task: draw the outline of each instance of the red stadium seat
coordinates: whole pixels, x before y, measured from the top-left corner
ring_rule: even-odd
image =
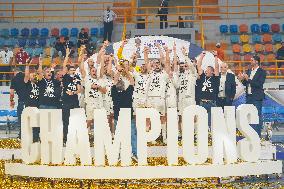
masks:
[[[233,54],[233,60],[236,61],[240,61],[241,59],[241,58],[240,54]]]
[[[272,41],[272,35],[267,33],[263,34],[263,42],[266,43],[271,43]]]
[[[269,67],[269,71],[270,75],[275,75],[276,73],[276,66],[274,65],[270,65]]]
[[[235,53],[240,53],[241,51],[241,46],[238,44],[234,44],[232,47],[232,51]]]
[[[57,28],[52,28],[51,33],[51,35],[56,37],[59,36],[59,29]]]
[[[278,24],[272,24],[271,27],[271,31],[275,33],[281,32],[280,31],[280,25]]]
[[[252,55],[251,54],[248,54],[244,55],[244,61],[251,61]]]
[[[247,33],[248,31],[248,25],[244,24],[241,24],[239,27],[239,31],[242,33]]]
[[[255,44],[254,47],[256,53],[262,52],[263,50],[263,45],[261,44]]]
[[[275,58],[275,54],[268,54],[266,57],[267,61],[273,61],[277,58]]]
[[[265,55],[261,54],[257,55],[261,58],[260,59],[261,62],[265,60]]]
[[[271,44],[265,44],[265,52],[269,53],[272,52],[273,52],[273,45]]]

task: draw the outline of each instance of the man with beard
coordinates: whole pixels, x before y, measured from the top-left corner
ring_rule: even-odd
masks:
[[[39,92],[38,81],[36,77],[36,73],[30,73],[30,65],[31,59],[28,59],[27,62],[25,70],[25,76],[24,78],[25,86],[27,93],[27,98],[25,103],[25,107],[39,107]],[[34,129],[33,127],[33,142],[38,142],[39,140],[39,133],[40,129],[39,127],[35,127]],[[42,60],[40,57],[39,62],[38,72],[41,72],[42,70]]]
[[[114,117],[115,127],[117,126],[117,123],[119,115],[120,108],[131,108],[131,142],[133,159],[137,162],[137,132],[134,118],[133,116],[132,99],[134,88],[134,80],[132,76],[128,71],[126,73],[125,71],[123,67],[124,66],[118,65],[116,75],[115,73],[114,79],[114,83],[111,89],[111,95],[113,102]],[[125,73],[129,81],[129,85],[126,89],[124,82],[125,81],[121,79],[121,73]]]
[[[187,53],[185,48],[182,48],[182,52],[185,58],[185,62],[180,62],[179,65],[179,69],[177,63],[177,58],[176,47],[175,45],[173,50],[174,52],[174,83],[177,88],[178,92],[178,104],[179,124],[179,137],[181,137],[181,131],[182,115],[185,108],[191,105],[195,105],[196,104],[195,99],[195,87],[197,76],[197,72],[195,68],[195,66],[190,60],[188,57],[188,53]]]
[[[235,75],[231,73],[228,72],[228,66],[226,63],[222,63],[220,67],[220,80],[219,91],[217,101],[217,105],[218,107],[222,107],[224,110],[224,106],[232,106],[232,103],[236,93],[236,86]]]
[[[83,61],[80,65],[80,69],[82,78],[82,82],[84,83],[85,89],[85,98],[86,108],[87,122],[87,126],[90,132],[91,127],[93,122],[93,119],[94,109],[102,109],[103,107],[103,98],[106,91],[104,80],[97,76],[97,70],[94,66],[90,69],[90,73],[88,76],[86,73],[85,67]]]
[[[160,60],[156,59],[153,62],[153,70],[150,72],[149,77],[149,81],[147,93],[148,94],[147,105],[147,106],[152,107],[156,109],[160,112],[161,118],[160,116],[162,126],[162,130],[163,142],[166,143],[166,109],[165,104],[166,90],[166,86],[169,79],[170,68],[169,67],[169,61],[166,61],[161,48],[159,44],[155,44],[159,50],[160,54]],[[166,66],[164,71],[162,65]],[[150,66],[148,63],[149,68],[146,69],[151,70]]]
[[[48,67],[47,67],[43,69],[43,72],[40,68],[38,71],[39,75],[38,88],[39,86],[39,108],[42,109],[56,109],[60,107],[61,89],[61,82],[55,79],[52,73],[52,69]]]
[[[141,66],[141,73],[134,71],[133,74],[135,82],[134,87],[133,99],[133,103],[134,115],[136,114],[136,108],[139,108],[146,107],[147,97],[147,86],[149,78],[148,72],[149,70],[147,69],[149,62],[148,53],[149,55],[149,48],[145,47],[144,50],[144,62]]]
[[[79,108],[79,104],[78,95],[79,94],[81,89],[80,78],[76,75],[75,74],[75,67],[71,65],[67,66],[68,59],[69,59],[70,50],[68,47],[66,50],[66,55],[65,59],[63,63],[63,70],[64,74],[62,80],[63,87],[62,100],[62,109],[63,129],[63,142],[65,143],[67,140],[68,127],[69,125],[70,110],[75,108]]]
[[[200,101],[200,106],[204,107],[207,110],[208,114],[208,122],[209,128],[211,125],[211,109],[212,107],[216,107],[216,102],[219,91],[220,78],[219,77],[219,67],[217,53],[214,51],[212,52],[215,58],[215,64],[214,69],[212,66],[208,66],[205,71],[204,73],[201,66],[202,65],[202,61],[206,54],[206,52],[202,52],[199,59],[197,63],[197,68],[199,77],[197,81],[197,88],[199,89]]]

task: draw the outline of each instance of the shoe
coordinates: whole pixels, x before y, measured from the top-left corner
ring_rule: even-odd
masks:
[[[134,155],[133,154],[132,159],[134,162],[138,162],[138,159],[136,155]]]

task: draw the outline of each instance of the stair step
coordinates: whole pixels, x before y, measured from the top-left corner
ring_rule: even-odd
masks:
[[[202,19],[205,20],[221,20],[221,17],[219,16],[202,16]],[[200,17],[199,18],[200,20]]]
[[[199,0],[199,4],[202,5],[217,5],[218,4],[218,0]]]

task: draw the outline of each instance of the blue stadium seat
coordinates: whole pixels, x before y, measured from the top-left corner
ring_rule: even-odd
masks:
[[[9,113],[9,111],[7,110],[0,110],[0,125],[7,125],[7,120]]]
[[[17,114],[17,110],[11,110],[13,111],[9,111],[8,116],[8,122],[10,126],[17,124],[18,120]]]
[[[238,26],[236,25],[230,25],[229,30],[230,28],[230,33],[238,33]]]
[[[36,39],[29,39],[28,42],[28,46],[30,46],[31,47],[36,45]]]
[[[24,50],[30,55],[28,56],[33,56],[33,49],[31,47],[28,47]]]
[[[4,29],[0,30],[0,36],[4,37],[6,37],[4,38],[9,37],[9,29]]]
[[[0,47],[4,46],[5,42],[5,39],[4,38],[0,38]]]
[[[254,33],[252,36],[252,42],[255,43],[261,43],[261,35]]]
[[[97,28],[91,28],[91,34],[90,32],[91,36],[97,36],[99,29]]]
[[[40,56],[40,54],[43,54],[43,48],[39,47],[36,47],[33,51],[33,56]]]
[[[100,32],[99,35],[102,36],[104,35],[104,28],[100,28]]]
[[[251,28],[251,32],[254,33],[260,33],[260,26],[257,24],[252,24],[250,28]]]
[[[231,35],[230,38],[231,43],[239,43],[239,36],[237,35]]]
[[[53,46],[56,40],[56,37],[52,37],[48,39],[47,44],[49,46]]]
[[[280,106],[278,107],[275,108],[275,109],[277,120],[277,122],[284,123],[284,108]]]
[[[97,43],[98,40],[97,37],[93,36],[91,38],[91,42],[93,43]]]
[[[37,28],[32,28],[31,31],[31,36],[33,37],[37,37],[39,34],[39,29]]]
[[[61,31],[61,36],[67,37],[69,34],[69,29],[67,28],[62,28]]]
[[[19,34],[19,30],[16,28],[12,28],[10,31],[10,35],[13,37],[17,37]]]
[[[276,43],[280,43],[282,41],[282,37],[281,34],[277,33],[274,33],[272,37],[273,41]]]
[[[262,24],[261,27],[261,32],[266,33],[268,33],[270,31],[270,27],[269,24]]]
[[[16,43],[14,38],[9,38],[5,40],[5,45],[9,46],[10,47],[14,47],[14,46]]]
[[[70,36],[70,41],[72,41],[75,46],[77,43],[77,37],[73,37],[75,36],[71,37]]]
[[[262,107],[262,117],[264,122],[271,122],[275,121],[276,116],[276,112],[274,107]]]
[[[30,32],[31,31],[27,28],[23,28],[21,31],[21,36],[26,37],[28,37]]]
[[[49,29],[47,28],[42,28],[40,31],[41,38],[42,37],[47,37],[49,33]]]
[[[18,41],[19,47],[25,47],[26,45],[26,39],[24,38],[19,38]]]
[[[77,37],[79,32],[78,28],[71,28],[70,32],[70,36],[73,37]]]
[[[43,47],[46,46],[46,42],[47,43],[45,38],[41,38],[37,40],[39,41],[38,42],[39,46]]]

